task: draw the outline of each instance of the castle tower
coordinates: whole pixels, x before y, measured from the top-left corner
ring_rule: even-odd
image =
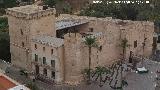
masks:
[[[10,43],[11,61],[13,65],[29,70],[31,69],[31,41],[35,36],[39,35],[43,35],[56,36],[55,29],[55,9],[51,8],[44,7],[42,6],[28,5],[26,6],[16,7],[7,9],[6,11],[8,16],[9,27]]]
[[[82,66],[86,66],[81,64],[84,62],[80,60],[82,60],[81,48],[82,46],[82,36],[80,34],[76,33],[72,33],[70,34],[66,34],[64,37],[64,44],[65,54],[64,59],[65,57],[64,66],[65,66],[64,71],[65,75],[64,76],[65,83],[71,84],[75,84],[74,85],[79,83],[83,78],[82,77]],[[67,53],[68,52],[70,53]]]

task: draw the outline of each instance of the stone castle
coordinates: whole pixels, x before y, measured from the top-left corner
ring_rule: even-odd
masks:
[[[40,78],[53,81],[57,83],[67,83],[71,84],[80,82],[83,80],[83,76],[81,72],[86,68],[88,68],[88,58],[89,56],[88,51],[88,47],[84,44],[85,36],[90,35],[95,36],[97,40],[98,46],[101,47],[101,51],[95,48],[92,48],[91,59],[91,67],[102,66],[106,66],[111,64],[120,59],[122,55],[122,49],[119,45],[122,39],[126,38],[131,46],[126,49],[126,60],[128,60],[131,51],[135,55],[144,55],[148,58],[153,52],[153,47],[154,23],[147,21],[136,21],[113,19],[111,17],[101,18],[91,17],[71,15],[63,14],[55,18],[56,10],[54,9],[41,6],[31,5],[16,7],[7,9],[7,13],[9,22],[10,48],[12,65],[28,70],[30,72],[34,73],[35,76]],[[143,51],[143,44],[145,40],[145,44],[144,49],[144,54]]]

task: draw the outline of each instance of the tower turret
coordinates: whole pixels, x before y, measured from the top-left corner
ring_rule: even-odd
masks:
[[[31,39],[38,35],[43,35],[43,34],[51,36],[55,36],[56,35],[55,30],[55,12],[56,12],[54,8],[45,8],[42,6],[30,5],[26,5],[28,6],[23,6],[19,7],[9,8],[6,10],[8,17],[9,27],[10,43],[11,61],[13,65],[24,68],[25,69],[30,69],[31,59]]]

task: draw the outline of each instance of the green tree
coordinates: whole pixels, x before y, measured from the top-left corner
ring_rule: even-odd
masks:
[[[89,75],[88,79],[89,77],[89,81],[90,83],[91,71],[91,51],[92,49],[90,48],[95,47],[97,46],[96,39],[95,37],[89,36],[87,37],[86,37],[84,42],[86,46],[87,44],[89,51],[89,72],[88,75],[89,73],[88,77]]]
[[[63,0],[43,0],[44,5],[48,5],[50,7],[55,7],[56,5],[57,4],[63,2]]]
[[[5,14],[5,9],[7,8],[11,8],[17,6],[18,4],[17,0],[0,0],[0,16]]]
[[[72,13],[72,9],[71,5],[67,2],[64,2],[62,10],[62,13],[71,14]]]
[[[145,3],[137,4],[139,3],[129,4],[123,3],[119,4],[113,3],[108,4],[107,2],[110,1],[116,1],[114,0],[100,0],[103,2],[101,3],[95,4],[91,4],[81,10],[80,15],[90,16],[99,17],[111,17],[120,19],[137,20],[148,20],[155,21],[160,20],[159,18],[160,12],[160,1],[158,0],[150,0],[150,4]],[[134,1],[136,0],[132,0]]]
[[[17,0],[1,0],[0,7],[1,8],[5,8],[3,9],[10,8],[17,6],[18,2],[17,4]]]
[[[9,37],[8,26],[8,22],[7,18],[0,18],[0,59],[2,59],[6,61],[10,62],[10,44]]]
[[[44,0],[44,4],[49,6],[50,7],[54,7],[56,4],[57,0]]]
[[[122,55],[123,57],[121,61],[121,74],[120,72],[121,76],[121,86],[122,88],[122,83],[123,79],[122,81],[123,76],[122,78],[123,74],[123,72],[122,74],[123,69],[122,65],[125,60],[125,56],[127,47],[131,46],[130,45],[129,43],[128,45],[128,41],[125,37],[124,39],[122,39],[119,46],[122,48]]]

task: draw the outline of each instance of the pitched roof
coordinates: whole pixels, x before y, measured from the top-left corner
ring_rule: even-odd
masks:
[[[70,27],[81,25],[89,22],[88,20],[80,19],[66,19],[58,21],[56,23],[56,30],[58,30]]]

